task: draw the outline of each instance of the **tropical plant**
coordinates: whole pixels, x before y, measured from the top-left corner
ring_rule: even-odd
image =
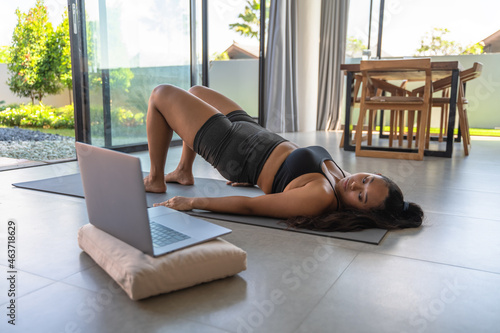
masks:
[[[259,39],[260,23],[260,0],[250,0],[252,1],[247,1],[247,5],[245,7],[244,12],[238,15],[238,17],[242,21],[235,23],[229,24],[229,28],[239,33],[243,36]],[[269,10],[268,9],[270,6],[270,0],[266,0],[266,20],[267,22]]]

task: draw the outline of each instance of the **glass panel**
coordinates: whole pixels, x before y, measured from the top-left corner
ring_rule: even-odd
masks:
[[[375,58],[377,50],[379,23],[379,18],[380,0],[351,0],[350,3],[348,23],[347,31],[346,60],[348,63],[350,58],[362,58],[363,54],[366,57],[370,56]]]
[[[192,85],[201,85],[203,81],[202,80],[202,74],[203,52],[202,54],[203,46],[203,30],[202,19],[203,21],[202,12],[202,0],[195,0],[194,8],[192,8],[194,19],[194,57],[193,56],[194,65],[192,69],[193,72],[192,75],[193,80]]]
[[[258,116],[259,59],[260,1],[252,0],[210,0],[208,9],[209,35],[208,40],[210,60],[209,71],[209,86],[234,100],[248,113],[254,117]]]
[[[447,0],[437,1],[429,0],[411,1],[385,0],[385,6],[383,36],[383,57],[392,57],[431,56],[433,61],[459,61],[465,69],[472,67],[475,62],[481,62],[483,66],[482,76],[467,83],[466,94],[468,100],[467,111],[470,128],[494,128],[499,126],[500,120],[498,109],[500,98],[498,79],[498,66],[500,55],[500,32],[498,24],[498,13],[500,9],[500,2],[487,0],[477,0],[472,3],[464,0]],[[440,128],[440,109],[433,108],[431,115],[431,128]],[[437,92],[435,97],[442,97],[441,92]]]
[[[87,33],[87,44],[90,90],[91,132],[92,144],[100,146],[114,146],[147,143],[145,121],[148,100],[152,89],[160,83],[168,83],[187,89],[191,86],[190,53],[190,2],[183,0],[144,0],[139,2],[131,0],[87,0],[85,4]]]

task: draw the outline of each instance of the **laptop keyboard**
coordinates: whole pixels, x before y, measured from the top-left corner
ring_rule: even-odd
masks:
[[[157,223],[153,221],[150,221],[151,232],[152,236],[153,244],[154,247],[161,247],[181,241],[190,238],[190,237],[184,234],[167,227],[161,224]]]

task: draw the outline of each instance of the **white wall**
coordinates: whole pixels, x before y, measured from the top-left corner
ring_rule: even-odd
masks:
[[[0,66],[0,101],[5,101],[5,104],[18,103],[31,103],[31,98],[21,98],[15,95],[9,88],[7,81],[11,74],[8,72],[7,65],[2,63]],[[42,99],[44,104],[49,105],[56,107],[61,107],[70,104],[70,96],[68,90],[65,89],[62,93],[57,95],[46,96]]]
[[[477,128],[500,128],[500,54],[469,55],[438,57],[432,57],[432,61],[454,61],[459,60],[464,69],[472,67],[474,62],[481,62],[483,65],[482,73],[480,77],[471,81],[466,84],[466,97],[469,102],[467,111],[470,127]]]
[[[321,0],[309,0],[307,1],[298,1],[298,6],[297,11],[298,21],[297,62],[298,60],[297,71],[298,108],[299,118],[299,131],[316,131],[317,115],[318,83],[319,77],[319,56]]]

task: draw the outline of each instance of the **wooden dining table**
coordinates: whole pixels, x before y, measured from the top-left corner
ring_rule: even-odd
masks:
[[[458,92],[458,88],[460,83],[460,72],[463,68],[459,61],[431,61],[432,79],[433,82],[442,79],[451,75],[452,81],[450,92],[450,104],[448,116],[448,124],[445,150],[434,150],[426,149],[423,154],[426,156],[451,157],[453,152],[454,134]],[[351,125],[352,123],[352,106],[357,96],[353,96],[354,90],[354,82],[355,76],[361,74],[360,68],[360,64],[341,64],[340,69],[344,71],[346,76],[346,90],[345,113],[344,136],[344,150],[349,151],[355,151],[355,145],[352,141]],[[380,72],[377,78],[383,80],[402,80],[415,81],[424,80],[426,73],[421,73],[422,77],[420,79],[417,74],[413,73],[411,78],[407,77],[407,73],[403,71],[399,72],[392,71],[388,72]],[[384,110],[380,110],[380,138],[387,138],[388,136],[383,134]],[[393,151],[410,152],[415,149],[398,147],[396,148],[384,148]],[[369,150],[371,149],[376,150],[380,147],[368,146],[363,148]],[[460,132],[457,140],[460,141]]]

